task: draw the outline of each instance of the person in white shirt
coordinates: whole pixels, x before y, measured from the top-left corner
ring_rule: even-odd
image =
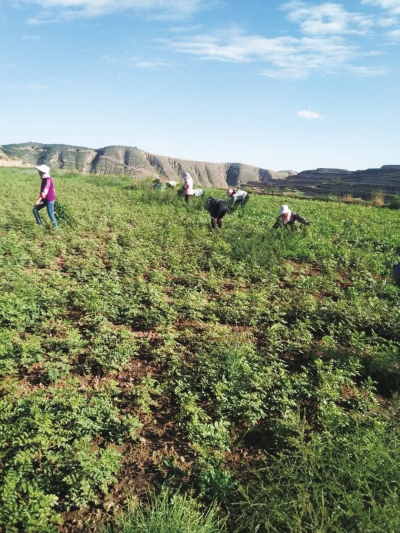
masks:
[[[243,209],[248,201],[249,197],[248,193],[246,191],[240,190],[236,191],[231,188],[230,187],[227,191],[227,196],[231,198],[232,201],[231,206],[233,207],[238,204],[240,204]]]
[[[183,177],[184,181],[183,191],[185,196],[185,200],[187,204],[188,203],[190,198],[193,194],[193,179],[190,173],[184,173]]]

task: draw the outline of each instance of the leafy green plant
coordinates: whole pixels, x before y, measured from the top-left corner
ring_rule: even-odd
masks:
[[[57,199],[54,206],[54,210],[56,218],[59,223],[62,222],[62,224],[66,224],[69,226],[73,226],[76,222],[74,216],[71,211],[69,207],[64,203],[63,203],[58,200]]]
[[[131,433],[135,421],[131,419],[123,420],[115,404],[117,391],[111,387],[88,393],[80,392],[75,388],[77,383],[72,380],[60,388],[40,389],[26,396],[14,398],[10,394],[0,403],[0,456],[2,467],[2,485],[0,489],[0,524],[12,530],[18,528],[35,531],[42,525],[50,528],[60,520],[59,512],[63,509],[84,508],[91,502],[97,502],[100,494],[108,492],[108,486],[112,483],[119,468],[120,456],[115,450],[107,445],[93,449],[93,438],[102,438],[104,443],[119,441],[124,433]]]

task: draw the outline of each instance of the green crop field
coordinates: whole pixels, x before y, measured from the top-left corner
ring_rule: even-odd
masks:
[[[226,215],[223,228],[212,232],[203,199],[186,204],[174,191],[154,191],[148,181],[134,187],[129,178],[88,176],[64,172],[55,173],[59,229],[53,229],[44,210],[42,227],[37,226],[31,210],[41,181],[33,169],[0,169],[1,204],[0,209],[0,531],[11,533],[99,531],[132,533],[136,532],[393,533],[400,531],[400,290],[391,280],[392,263],[400,258],[400,211],[376,207],[291,198],[289,206],[313,223],[296,231],[271,229],[284,198],[252,195],[246,208]],[[223,198],[224,191],[209,191],[205,193]]]

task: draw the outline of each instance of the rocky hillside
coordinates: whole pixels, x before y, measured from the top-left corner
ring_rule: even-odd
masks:
[[[127,175],[135,178],[154,177],[160,177],[166,180],[176,180],[182,177],[183,172],[190,172],[194,178],[196,185],[224,187],[228,184],[232,185],[245,184],[251,181],[256,182],[273,183],[296,173],[292,171],[275,171],[238,163],[209,163],[179,159],[152,154],[141,150],[135,147],[119,146],[111,146],[98,149],[54,144],[47,144],[33,143],[13,144],[0,146],[1,150],[9,157],[17,158],[31,165],[46,164],[53,168],[72,169],[88,173]]]
[[[257,181],[251,182],[250,186],[268,188],[272,187],[280,189],[284,188],[294,190],[299,190],[310,195],[340,194],[338,195],[350,194],[354,196],[366,199],[370,198],[372,193],[381,191],[387,194],[400,194],[400,165],[385,165],[380,168],[372,168],[364,170],[351,171],[340,169],[319,168],[315,170],[308,170],[289,176],[285,179],[269,183],[261,183]]]
[[[191,172],[196,184],[204,186],[226,187],[227,184],[234,186],[242,184],[265,189],[285,189],[301,191],[309,195],[346,194],[369,199],[374,191],[383,191],[387,194],[400,194],[400,165],[385,165],[378,169],[350,171],[342,169],[323,168],[303,171],[299,173],[290,170],[282,171],[275,171],[239,163],[210,163],[186,160],[151,154],[135,147],[121,146],[111,146],[97,149],[57,144],[31,143],[0,145],[0,165],[15,166],[46,164],[53,168],[71,169],[87,173],[126,175],[136,178],[160,177],[164,180],[179,180],[185,172]]]
[[[10,157],[0,150],[0,167],[27,167],[31,166],[30,164],[23,161],[17,158],[11,157]]]

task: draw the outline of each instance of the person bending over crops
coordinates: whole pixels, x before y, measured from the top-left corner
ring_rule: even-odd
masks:
[[[163,184],[159,178],[155,178],[153,181],[154,185],[154,189],[159,190],[161,190],[160,191],[165,189],[165,185]]]
[[[231,204],[232,207],[239,204],[244,208],[249,199],[249,196],[247,192],[242,190],[235,191],[234,189],[230,188],[227,191],[227,196],[231,198],[232,201]]]
[[[193,196],[199,198],[203,196],[204,192],[204,190],[200,188],[195,188],[197,189],[193,189]]]
[[[275,223],[272,229],[277,229],[280,227],[289,227],[292,229],[294,229],[296,221],[306,225],[310,225],[310,222],[298,214],[291,211],[287,205],[282,205]]]
[[[187,204],[188,203],[190,198],[193,194],[193,179],[190,173],[184,173],[183,177],[184,181],[183,192],[185,196],[185,200]]]
[[[55,193],[55,189],[53,180],[49,173],[51,169],[45,165],[34,166],[38,171],[41,178],[41,187],[39,196],[33,207],[33,212],[36,219],[38,225],[42,225],[42,221],[38,212],[46,206],[48,215],[54,227],[57,227],[57,223],[56,219],[54,215],[54,205],[56,198]]]
[[[211,217],[211,227],[215,230],[217,226],[222,229],[222,219],[228,211],[228,203],[224,200],[219,200],[215,198],[209,197],[207,201],[205,206]]]

